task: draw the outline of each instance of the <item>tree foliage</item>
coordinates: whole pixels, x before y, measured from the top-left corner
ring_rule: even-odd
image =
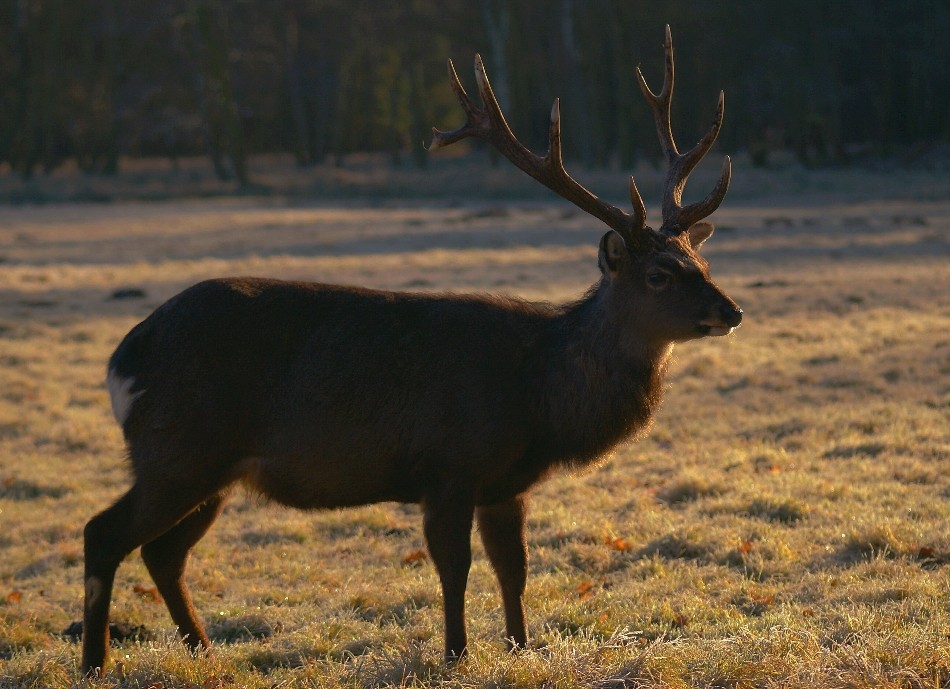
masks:
[[[422,165],[429,126],[456,126],[459,116],[445,77],[445,57],[454,58],[464,83],[471,83],[471,55],[481,50],[513,128],[528,145],[543,146],[551,101],[560,95],[566,125],[566,155],[589,166],[629,165],[640,157],[658,156],[649,113],[638,92],[633,68],[641,64],[650,83],[660,84],[662,25],[671,24],[677,49],[677,92],[673,124],[684,142],[701,133],[711,117],[719,88],[727,92],[727,123],[721,142],[727,150],[748,150],[760,164],[776,149],[789,149],[808,165],[846,162],[855,155],[887,155],[950,140],[950,6],[943,0],[811,0],[803,3],[745,0],[722,3],[674,0],[659,4],[616,0],[407,0],[401,3],[343,0],[0,0],[0,160],[24,176],[51,170],[69,158],[89,172],[113,173],[121,156],[209,155],[219,176],[247,181],[246,157],[255,152],[290,151],[302,166],[335,160],[353,151],[379,151]]]

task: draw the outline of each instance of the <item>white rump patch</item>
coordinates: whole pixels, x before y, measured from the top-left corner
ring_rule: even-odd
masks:
[[[134,402],[146,391],[143,390],[133,393],[131,389],[134,385],[135,377],[123,378],[117,374],[115,370],[109,369],[106,382],[110,395],[113,413],[120,426],[124,425]]]

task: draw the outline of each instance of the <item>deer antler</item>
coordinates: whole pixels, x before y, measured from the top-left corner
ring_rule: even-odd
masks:
[[[636,72],[641,91],[653,111],[658,135],[669,165],[669,169],[663,195],[662,211],[663,223],[661,230],[673,234],[678,234],[688,229],[691,225],[713,213],[723,200],[731,180],[731,162],[729,156],[725,157],[719,179],[713,190],[702,201],[682,207],[682,195],[688,176],[714,144],[722,124],[724,109],[724,93],[720,91],[716,113],[712,126],[695,147],[683,154],[679,153],[672,134],[670,119],[670,108],[674,82],[674,60],[670,28],[667,24],[664,46],[665,52],[665,73],[663,87],[659,94],[654,94],[647,84],[639,67]]]
[[[646,215],[645,208],[632,176],[629,183],[629,191],[634,213],[628,213],[598,198],[569,175],[563,165],[561,142],[559,100],[556,99],[552,108],[548,150],[543,157],[536,155],[519,142],[508,125],[492,90],[480,55],[475,55],[475,76],[483,107],[477,107],[469,97],[459,80],[452,61],[447,61],[451,84],[466,115],[466,122],[459,128],[444,132],[433,127],[433,140],[428,150],[440,148],[469,137],[478,138],[488,142],[517,167],[552,190],[615,230],[630,244],[645,229]]]

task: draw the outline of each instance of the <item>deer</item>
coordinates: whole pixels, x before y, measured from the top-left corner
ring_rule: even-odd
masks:
[[[646,224],[646,209],[632,176],[629,183],[630,212],[599,199],[569,175],[563,164],[558,100],[552,107],[547,154],[531,153],[513,134],[493,93],[481,57],[474,57],[479,106],[469,97],[449,59],[449,79],[467,120],[454,131],[433,130],[432,151],[470,137],[487,142],[518,168],[607,226],[598,248],[599,279],[576,301],[561,304],[531,302],[504,295],[395,292],[348,286],[247,277],[210,279],[183,290],[131,329],[108,360],[107,381],[113,413],[122,430],[132,470],[132,486],[115,503],[89,520],[84,529],[84,599],[82,667],[86,673],[100,673],[106,662],[113,583],[119,562],[138,548],[182,638],[195,653],[211,646],[183,577],[188,553],[216,521],[230,491],[239,483],[275,502],[300,509],[331,509],[390,501],[421,505],[424,538],[442,588],[445,662],[454,663],[466,655],[465,599],[474,523],[501,589],[507,648],[520,649],[528,643],[524,597],[527,578],[526,508],[530,489],[558,469],[573,470],[603,461],[620,443],[641,437],[652,425],[674,343],[730,333],[741,324],[743,310],[714,283],[699,249],[714,231],[707,218],[721,205],[732,175],[728,156],[714,188],[704,199],[684,206],[681,198],[688,175],[714,144],[723,120],[723,93],[710,129],[692,149],[680,154],[670,128],[670,106],[674,80],[673,40],[666,26],[664,87],[655,95],[637,67],[638,84],[653,114],[668,170],[662,194],[662,223],[656,230]]]

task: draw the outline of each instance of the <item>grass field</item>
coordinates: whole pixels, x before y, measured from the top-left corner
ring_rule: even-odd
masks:
[[[178,639],[137,553],[119,567],[112,616],[138,633],[114,645],[110,670],[95,686],[116,687],[810,687],[944,687],[950,685],[950,179],[928,178],[926,186],[886,186],[885,176],[814,181],[804,173],[744,184],[738,170],[736,195],[714,217],[719,229],[705,250],[717,282],[746,310],[742,328],[726,339],[707,339],[677,347],[664,405],[648,439],[619,449],[607,464],[576,476],[560,475],[535,491],[529,522],[530,569],[527,600],[532,646],[516,655],[503,652],[500,595],[477,537],[468,597],[471,655],[454,669],[441,665],[441,604],[435,571],[425,556],[418,507],[387,504],[343,511],[307,513],[280,508],[238,491],[190,561],[188,580],[215,647],[207,656],[192,659]],[[103,381],[106,359],[126,331],[166,298],[206,276],[253,274],[416,290],[501,291],[543,301],[575,298],[598,276],[595,251],[602,229],[565,203],[538,198],[461,203],[448,200],[290,201],[274,196],[0,207],[0,687],[68,687],[78,684],[78,645],[62,632],[82,617],[82,525],[129,485],[120,433],[112,417]]]

